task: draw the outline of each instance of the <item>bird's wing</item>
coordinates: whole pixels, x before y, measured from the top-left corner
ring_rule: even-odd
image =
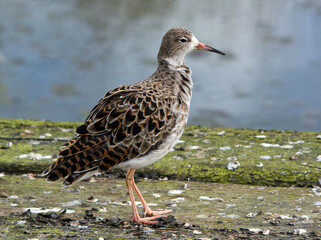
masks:
[[[100,172],[105,171],[121,162],[140,157],[157,148],[170,133],[174,127],[177,117],[171,110],[173,99],[161,99],[150,93],[142,90],[139,86],[124,85],[107,93],[97,104],[92,110],[83,125],[76,129],[77,136],[72,140],[65,144],[63,149],[58,153],[58,158],[43,174],[50,181],[54,181],[68,176],[65,183],[70,184],[91,172]]]

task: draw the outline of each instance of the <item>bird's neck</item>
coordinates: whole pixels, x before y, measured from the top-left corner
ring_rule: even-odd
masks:
[[[159,60],[159,63],[163,61],[165,61],[170,65],[174,67],[179,67],[185,65],[185,62],[183,57],[170,57],[172,58],[166,57],[168,58],[161,58],[163,59]]]
[[[158,74],[163,75],[163,74],[172,76],[167,79],[173,79],[174,81],[169,82],[165,83],[168,85],[165,87],[171,90],[173,96],[177,96],[177,98],[180,101],[185,103],[187,107],[188,110],[189,106],[190,100],[192,94],[193,82],[191,76],[191,70],[183,63],[184,64],[179,64],[173,65],[171,61],[165,59],[161,61],[160,61],[156,72],[157,76]]]
[[[177,71],[181,72],[181,71],[188,75],[191,75],[191,70],[185,64],[184,59],[182,59],[179,61],[176,60],[178,59],[169,58],[165,58],[161,60],[159,60],[158,65],[158,71],[165,71],[169,70],[170,72],[175,71],[175,72]]]

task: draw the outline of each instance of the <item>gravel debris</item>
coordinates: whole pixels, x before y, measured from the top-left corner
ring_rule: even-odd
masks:
[[[293,233],[296,235],[305,235],[307,232],[307,230],[305,229],[294,229]]]
[[[227,150],[231,150],[231,147],[227,146],[223,146],[223,147],[218,148],[223,151]]]
[[[206,196],[200,196],[199,198],[200,200],[213,201],[223,202],[224,200],[220,198],[213,198]]]
[[[173,195],[178,195],[183,193],[185,191],[181,190],[170,190],[169,189],[168,194]]]
[[[264,147],[280,147],[280,145],[278,144],[262,143],[260,145]]]
[[[227,165],[227,169],[231,171],[237,169],[240,165],[241,164],[237,161],[233,162],[229,162]]]

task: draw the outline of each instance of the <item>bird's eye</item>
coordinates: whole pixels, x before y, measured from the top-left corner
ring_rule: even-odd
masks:
[[[187,39],[186,38],[182,38],[178,40],[183,43],[187,42]]]

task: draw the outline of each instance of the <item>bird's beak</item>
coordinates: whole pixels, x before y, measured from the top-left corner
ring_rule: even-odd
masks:
[[[206,45],[202,43],[199,43],[196,47],[197,50],[203,50],[217,53],[223,55],[224,55],[226,54],[212,47]]]

